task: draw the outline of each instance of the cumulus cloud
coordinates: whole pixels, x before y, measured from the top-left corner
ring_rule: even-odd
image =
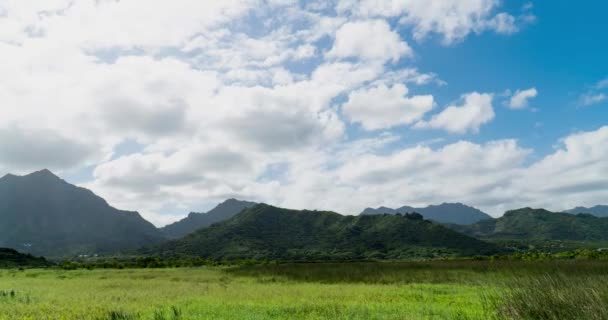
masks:
[[[387,130],[402,125],[441,129],[453,133],[476,132],[494,118],[491,94],[473,92],[430,117],[435,100],[432,94],[418,94],[445,84],[433,70],[417,70],[408,38],[454,44],[473,34],[489,31],[507,34],[518,31],[525,22],[523,18],[500,10],[500,0],[455,1],[319,1],[311,2],[242,0],[214,1],[181,0],[166,2],[132,1],[54,0],[46,1],[0,1],[0,52],[6,63],[0,63],[0,173],[33,171],[45,167],[55,170],[82,170],[93,179],[82,183],[119,208],[139,210],[158,225],[174,221],[178,216],[233,196],[290,207],[328,209],[357,214],[363,207],[379,205],[421,205],[446,201],[464,201],[495,213],[514,206],[550,203],[554,206],[592,203],[606,198],[605,129],[570,135],[554,153],[533,162],[528,158],[532,152],[511,139],[476,143],[432,136],[430,142],[407,141],[407,130]],[[116,147],[131,140],[141,146],[127,154]],[[353,135],[352,124],[363,126],[363,136]],[[574,190],[568,198],[564,190]],[[567,172],[563,179],[556,172]]]
[[[143,192],[153,189],[158,189],[168,186],[177,186],[192,183],[197,183],[231,177],[242,177],[246,175],[253,175],[262,168],[263,164],[254,162],[241,152],[224,147],[216,146],[206,146],[194,144],[167,155],[159,152],[139,153],[120,157],[97,166],[93,173],[99,183],[110,187],[137,192]]]
[[[432,33],[441,35],[444,44],[451,44],[462,40],[471,33],[480,33],[487,30],[508,34],[518,31],[518,19],[510,14],[503,12],[495,13],[501,1],[493,0],[476,0],[470,1],[448,0],[439,1],[395,0],[380,1],[370,0],[359,1],[355,0],[341,0],[337,7],[338,11],[347,12],[360,17],[400,17],[400,24],[413,27],[413,35],[415,39],[422,40]],[[529,14],[523,17],[526,22],[534,17]]]
[[[531,88],[524,90],[517,90],[511,97],[508,103],[509,108],[514,109],[520,109],[527,108],[529,104],[529,100],[536,97],[538,93],[536,88]]]
[[[179,46],[192,36],[246,13],[257,2],[248,0],[233,0],[217,2],[204,2],[192,0],[178,0],[169,5],[161,2],[133,1],[83,0],[85,1],[53,0],[40,5],[19,1],[4,2],[2,5],[9,17],[18,17],[11,21],[20,32],[14,42],[25,42],[32,32],[46,37],[59,38],[65,42],[93,50],[116,47],[128,49],[139,48],[150,50],[165,46]]]
[[[435,115],[428,121],[421,121],[417,123],[415,127],[420,128],[426,128],[441,129],[455,133],[478,132],[480,127],[484,124],[494,119],[495,115],[492,104],[493,96],[492,94],[472,92],[462,96],[462,104],[449,106],[439,113]]]
[[[85,165],[102,161],[109,155],[108,150],[104,153],[95,142],[91,143],[80,137],[69,137],[63,136],[52,130],[33,128],[26,129],[16,126],[5,128],[0,128],[0,169],[9,169],[14,173],[25,173],[45,168],[56,170],[66,170]]]
[[[230,163],[235,163],[236,174],[227,179],[220,173],[215,177],[206,175],[205,162],[191,161],[188,165],[169,157],[151,155],[150,164],[135,157],[126,157],[99,167],[95,172],[97,179],[93,188],[113,197],[117,202],[126,206],[149,199],[151,194],[177,200],[183,203],[194,203],[202,197],[206,199],[219,199],[232,195],[294,208],[316,208],[336,210],[348,214],[355,214],[368,206],[426,205],[446,201],[462,201],[497,215],[508,209],[525,206],[540,206],[555,210],[561,210],[577,204],[590,205],[600,203],[607,195],[608,156],[604,147],[608,140],[608,126],[594,131],[576,133],[562,139],[562,145],[555,152],[530,163],[529,158],[533,151],[522,147],[514,139],[491,141],[482,144],[460,141],[433,148],[422,144],[416,146],[400,148],[388,153],[378,152],[397,140],[389,136],[360,140],[323,150],[298,152],[296,156],[300,161],[287,158],[273,160],[289,163],[280,180],[251,182],[251,178],[257,176],[264,167],[262,159],[249,159],[252,165],[244,166],[238,161],[227,161],[226,171],[231,171]],[[144,204],[153,212],[158,212],[159,200]],[[147,186],[157,186],[156,190],[146,190]],[[183,159],[197,159],[189,155]],[[189,180],[193,175],[198,177],[193,181]]]
[[[369,20],[371,21],[350,22],[343,25],[337,30],[334,44],[332,48],[326,56],[330,58],[341,58],[358,57],[367,60],[389,61],[396,62],[402,57],[408,57],[413,55],[413,51],[405,41],[401,40],[399,34],[391,30],[387,22],[383,20]]]
[[[484,202],[485,209],[502,203],[510,195],[503,193],[521,173],[521,165],[531,150],[520,148],[514,140],[494,141],[482,145],[461,141],[435,149],[425,146],[418,146],[401,150],[387,156],[365,155],[350,161],[340,168],[338,175],[342,182],[347,181],[349,186],[357,186],[357,197],[365,197],[361,202],[390,205],[412,203],[416,204],[433,203],[444,201],[461,201],[478,204]]]
[[[396,84],[389,88],[384,84],[375,87],[353,91],[349,95],[348,100],[343,106],[343,112],[351,122],[359,122],[367,130],[374,130],[393,127],[392,126],[408,124],[420,119],[427,112],[433,108],[434,100],[432,95],[423,95],[407,97],[408,91],[407,87],[402,84]]]
[[[608,156],[605,146],[608,141],[608,127],[602,127],[596,130],[576,133],[563,138],[559,148],[538,160],[530,162],[533,150],[521,147],[516,140],[500,140],[479,144],[466,141],[460,141],[435,148],[422,145],[402,148],[388,154],[379,154],[370,148],[354,153],[348,153],[334,171],[325,169],[313,160],[305,166],[292,169],[289,174],[303,178],[281,186],[276,202],[290,206],[304,208],[315,202],[318,207],[337,210],[344,213],[354,214],[369,206],[425,205],[447,201],[461,201],[478,207],[497,216],[509,209],[526,206],[544,207],[553,210],[563,210],[580,204],[589,206],[601,203],[608,195],[608,160]]]
[[[608,172],[608,151],[605,147],[608,143],[608,127],[604,126],[594,131],[578,132],[563,138],[559,147],[556,151],[530,166],[526,172],[525,180],[520,181],[519,187],[526,192],[526,199],[539,205],[557,209],[572,207],[579,205],[591,206],[604,202],[608,194],[608,179],[606,179]]]
[[[343,125],[336,115],[330,112],[320,114],[316,115],[311,113],[285,113],[262,111],[252,111],[239,116],[225,120],[223,124],[224,128],[228,130],[230,135],[242,143],[249,144],[257,149],[265,151],[295,150],[312,146],[325,139],[339,138],[343,131]]]

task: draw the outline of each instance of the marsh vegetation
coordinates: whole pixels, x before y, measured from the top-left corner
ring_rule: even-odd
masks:
[[[293,264],[201,267],[197,268],[64,270],[56,269],[0,270],[0,291],[14,293],[0,296],[0,319],[154,319],[374,319],[608,319],[608,263],[601,261],[479,261],[468,260],[386,263],[343,263]]]

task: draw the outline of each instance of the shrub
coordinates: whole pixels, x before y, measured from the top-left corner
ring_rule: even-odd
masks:
[[[134,320],[137,318],[136,317],[128,313],[121,311],[110,311],[105,318],[101,319],[104,320]]]

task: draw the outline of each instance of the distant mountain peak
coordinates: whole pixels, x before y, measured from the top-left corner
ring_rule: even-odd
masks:
[[[471,206],[466,205],[460,202],[444,202],[439,205],[435,205],[438,206],[453,206],[464,207],[468,207],[470,208]],[[433,206],[432,204],[431,206]]]
[[[174,238],[179,238],[202,228],[207,227],[212,224],[226,220],[232,217],[247,208],[253,207],[257,203],[244,201],[233,198],[230,198],[220,203],[213,209],[205,213],[199,213],[193,212],[183,219],[161,228],[161,230],[167,237]]]
[[[47,169],[43,169],[41,170],[35,171],[28,174],[22,175],[17,175],[9,173],[0,178],[0,181],[11,180],[15,180],[15,179],[19,180],[30,181],[35,180],[39,181],[43,180],[50,181],[57,181],[66,182],[58,176],[54,174],[54,173]]]
[[[540,214],[553,213],[543,208],[537,208],[525,207],[523,208],[509,210],[504,213],[504,215],[512,215],[531,214]]]
[[[582,210],[589,210],[601,208],[608,208],[608,205],[596,205],[592,207],[589,207],[579,206],[573,209]]]
[[[12,179],[17,178],[17,176],[13,174],[7,173],[9,174],[6,174],[0,178],[0,181],[8,180]]]
[[[608,217],[608,205],[596,205],[592,207],[590,207],[578,206],[578,207],[568,210],[567,210],[563,212],[574,214],[585,213],[600,217]]]
[[[59,183],[66,184],[68,183],[47,169],[43,169],[38,171],[37,171],[24,175],[7,174],[0,179],[1,182],[18,181],[33,183],[45,182],[50,183]]]
[[[451,225],[452,229],[471,236],[484,239],[519,240],[543,240],[606,241],[608,237],[608,219],[598,217],[588,214],[573,214],[562,212],[552,212],[545,209],[527,207],[508,211],[502,216],[496,219],[483,221],[470,225],[463,226]]]
[[[426,207],[418,208],[407,206],[403,206],[395,209],[384,207],[380,207],[376,209],[371,208],[367,208],[360,214],[381,214],[386,213],[390,214],[403,213],[401,214],[416,212],[422,214],[424,218],[436,221],[442,223],[471,224],[482,220],[491,219],[492,217],[478,209],[458,202],[454,203],[449,203],[445,202],[438,205],[430,205]]]
[[[30,174],[38,174],[49,175],[56,176],[55,174],[48,169],[46,168],[39,170],[32,173]]]
[[[163,236],[156,228],[137,213],[118,210],[110,206],[106,201],[89,190],[70,184],[54,174],[49,169],[45,169],[22,176],[5,176],[0,184],[0,237],[0,246],[17,248],[31,253],[60,256],[79,253],[106,252],[131,249],[145,244],[163,241]]]
[[[43,178],[60,180],[64,181],[62,179],[49,170],[48,169],[44,169],[30,173],[22,177],[27,178]]]
[[[248,201],[245,201],[234,198],[229,198],[222,202],[217,205],[218,207],[220,206],[231,205],[243,203]]]

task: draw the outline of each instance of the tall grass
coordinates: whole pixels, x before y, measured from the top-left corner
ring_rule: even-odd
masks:
[[[449,283],[455,286],[468,285],[480,285],[480,295],[487,317],[498,319],[549,320],[608,319],[608,263],[603,261],[493,261],[467,261],[440,261],[393,263],[369,263],[323,264],[314,265],[302,264],[268,265],[231,268],[226,271],[241,276],[249,276],[262,281],[280,281],[284,280],[302,282],[335,283],[397,284],[405,285],[416,283]],[[455,319],[467,319],[466,315],[455,313],[451,316]],[[495,288],[490,290],[481,288]]]
[[[228,319],[459,319],[465,320],[508,319],[537,319],[541,320],[566,319],[608,319],[608,261],[427,261],[421,262],[378,263],[338,263],[294,264],[168,269],[87,270],[27,270],[23,272],[0,270],[0,291],[8,292],[4,295],[0,294],[0,320],[25,319],[137,320]],[[14,298],[9,294],[12,287],[15,291]]]
[[[233,275],[251,277],[262,281],[275,280],[288,280],[302,282],[327,283],[331,284],[344,283],[393,284],[428,283],[454,283],[466,285],[485,283],[497,283],[498,279],[510,279],[525,276],[534,277],[560,273],[567,277],[574,276],[608,276],[608,261],[511,261],[507,260],[493,261],[461,260],[452,261],[394,262],[344,263],[291,264],[242,266],[238,267],[225,268],[225,272]]]
[[[153,320],[181,320],[182,318],[182,313],[181,309],[175,306],[172,306],[167,314],[164,309],[158,309],[154,311],[153,316]]]
[[[487,299],[488,307],[496,312],[498,319],[527,319],[550,320],[576,320],[580,319],[595,320],[608,319],[608,280],[605,276],[596,274],[571,274],[558,273],[536,276],[511,277],[497,295]]]

